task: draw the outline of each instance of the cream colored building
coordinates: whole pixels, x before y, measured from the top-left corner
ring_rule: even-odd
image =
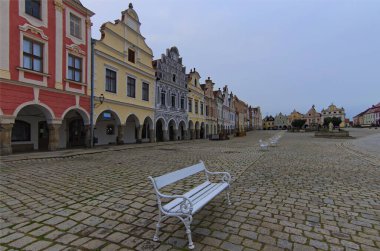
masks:
[[[200,84],[200,79],[201,77],[195,68],[191,69],[189,74],[187,74],[187,80],[189,93],[188,94],[188,114],[189,126],[188,124],[189,132],[189,139],[197,139],[206,138],[206,124],[205,103],[204,92]]]
[[[331,104],[327,109],[323,109],[321,112],[321,124],[325,123],[324,122],[324,119],[330,117],[335,117],[340,118],[342,122],[340,123],[339,127],[343,128],[344,126],[345,128],[345,111],[343,107],[339,108],[333,104]]]
[[[104,23],[101,27],[101,39],[96,41],[94,47],[95,60],[94,81],[95,108],[94,117],[95,128],[94,129],[95,145],[113,144],[120,143],[154,142],[155,138],[154,124],[155,82],[155,72],[152,66],[153,53],[146,43],[144,38],[140,32],[140,22],[137,14],[131,3],[128,9],[122,12],[121,19],[114,22],[110,22]]]

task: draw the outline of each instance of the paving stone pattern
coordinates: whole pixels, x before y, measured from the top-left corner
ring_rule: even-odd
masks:
[[[197,250],[380,250],[380,166],[366,155],[354,154],[353,145],[356,153],[363,142],[357,145],[340,140],[314,138],[310,133],[285,133],[277,147],[271,147],[268,152],[260,152],[258,145],[259,138],[266,139],[279,132],[273,131],[255,131],[242,138],[234,138],[228,141],[191,141],[180,144],[169,144],[146,148],[123,149],[99,153],[68,157],[13,161],[1,163],[0,250],[171,250],[187,248],[187,240],[183,225],[173,218],[167,219],[163,224],[159,242],[152,242],[158,212],[152,186],[147,176],[157,176],[204,160],[211,170],[226,170],[232,173],[233,179],[231,194],[232,205],[228,206],[224,194],[220,195],[195,215],[192,226],[193,238]],[[180,193],[203,181],[197,175],[165,189],[174,193]],[[346,152],[345,146],[352,146]]]

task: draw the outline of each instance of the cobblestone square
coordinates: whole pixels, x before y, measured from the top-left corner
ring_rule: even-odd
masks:
[[[380,173],[379,150],[380,134],[353,130],[358,139],[345,140],[314,138],[310,133],[284,133],[277,147],[272,147],[266,152],[259,151],[258,139],[267,139],[280,131],[252,131],[245,136],[225,141],[212,141],[202,140],[156,144],[143,144],[138,147],[111,146],[107,149],[86,152],[79,154],[64,155],[57,152],[48,158],[35,158],[23,159],[22,155],[3,158],[1,165],[1,213],[0,250],[166,250],[187,248],[187,240],[183,224],[170,217],[164,222],[159,242],[152,242],[158,212],[153,189],[148,176],[158,176],[196,163],[202,159],[211,170],[224,170],[230,172],[233,180],[231,192],[232,206],[227,205],[224,193],[220,195],[195,215],[192,226],[193,239],[196,250],[380,250]],[[167,189],[179,194],[199,183],[196,176]]]

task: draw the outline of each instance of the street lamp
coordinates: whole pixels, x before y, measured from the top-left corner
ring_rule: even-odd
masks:
[[[100,104],[104,104],[103,103],[105,99],[104,95],[102,93],[99,98]]]

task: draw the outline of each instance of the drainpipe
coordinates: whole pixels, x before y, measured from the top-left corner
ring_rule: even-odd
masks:
[[[90,107],[91,105],[90,114],[90,145],[91,149],[93,147],[94,131],[93,116],[94,118],[94,49],[95,39],[91,39],[91,94]]]

